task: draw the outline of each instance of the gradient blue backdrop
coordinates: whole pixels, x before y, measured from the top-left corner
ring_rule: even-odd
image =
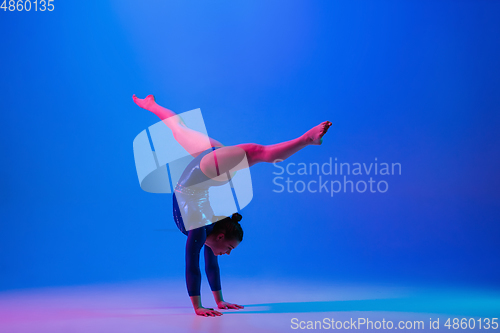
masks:
[[[321,147],[310,147],[293,156],[288,162],[323,163],[332,158],[348,163],[397,162],[402,164],[402,175],[376,178],[390,183],[386,194],[354,193],[274,193],[274,165],[258,165],[252,168],[254,199],[242,212],[245,240],[231,256],[221,258],[222,277],[304,278],[308,279],[456,284],[498,287],[500,279],[499,174],[500,38],[500,1],[122,1],[55,1],[55,12],[0,12],[2,39],[0,87],[1,107],[0,250],[0,289],[122,281],[155,278],[184,278],[184,237],[175,227],[171,212],[171,196],[146,193],[139,188],[132,151],[133,137],[159,119],[132,103],[131,95],[155,94],[159,103],[177,112],[201,108],[209,134],[227,145],[249,142],[269,144],[293,138],[323,120],[334,122]],[[315,180],[318,176],[290,177],[295,180]]]

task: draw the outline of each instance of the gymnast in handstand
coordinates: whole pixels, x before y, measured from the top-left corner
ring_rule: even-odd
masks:
[[[187,127],[180,117],[172,111],[157,104],[153,95],[141,99],[133,95],[134,102],[140,107],[152,112],[160,118],[172,132],[175,139],[194,159],[188,164],[176,185],[173,197],[173,213],[176,226],[187,236],[186,249],[186,278],[187,290],[196,314],[202,316],[219,316],[223,314],[211,308],[202,307],[200,295],[201,275],[199,264],[200,249],[204,246],[205,270],[218,309],[240,309],[244,306],[224,301],[221,289],[219,265],[217,257],[224,254],[228,255],[239,245],[243,238],[243,231],[240,224],[241,215],[236,213],[229,217],[215,217],[210,204],[208,193],[208,187],[226,185],[238,169],[251,166],[261,162],[271,163],[284,160],[308,145],[320,145],[326,132],[332,123],[326,120],[295,139],[271,145],[248,143],[231,146],[225,146],[218,141]],[[186,229],[183,216],[198,222],[199,227]],[[240,163],[246,158],[247,163]]]

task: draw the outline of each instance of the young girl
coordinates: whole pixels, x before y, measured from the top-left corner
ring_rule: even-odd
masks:
[[[219,316],[223,314],[211,308],[204,308],[201,303],[200,293],[201,275],[199,264],[199,257],[202,247],[204,247],[205,271],[215,300],[219,309],[240,309],[244,306],[224,301],[221,289],[219,265],[217,256],[230,253],[239,245],[243,238],[243,231],[240,225],[241,215],[237,213],[225,218],[215,217],[210,204],[208,193],[208,187],[225,185],[234,172],[244,165],[240,162],[246,157],[249,167],[260,162],[272,163],[276,160],[284,160],[301,149],[309,145],[321,145],[323,136],[332,123],[325,121],[311,129],[296,139],[272,145],[261,145],[253,143],[249,143],[232,146],[226,146],[202,133],[189,129],[175,113],[157,104],[153,95],[149,95],[143,99],[138,98],[133,94],[133,100],[138,106],[154,113],[169,127],[178,143],[194,158],[185,169],[176,185],[173,197],[173,206],[174,220],[180,231],[187,235],[186,250],[186,282],[189,296],[196,314],[202,316]],[[186,231],[183,217],[199,223],[199,227]]]

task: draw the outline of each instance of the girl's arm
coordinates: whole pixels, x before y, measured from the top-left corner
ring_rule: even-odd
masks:
[[[221,291],[220,271],[217,256],[214,255],[212,249],[206,245],[204,249],[205,267],[205,271],[212,291]]]
[[[188,238],[186,244],[186,283],[189,295],[194,309],[197,315],[206,316],[219,316],[223,314],[210,308],[204,308],[201,303],[200,293],[201,279],[201,274],[199,266],[199,255],[206,239],[206,232],[205,228],[199,228],[188,231]]]
[[[226,302],[224,300],[222,295],[220,277],[220,271],[217,256],[214,255],[210,247],[206,246],[204,252],[205,258],[205,271],[216,303],[219,309],[242,309],[243,306]]]

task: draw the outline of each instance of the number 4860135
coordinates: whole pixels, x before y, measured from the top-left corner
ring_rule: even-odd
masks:
[[[35,11],[54,11],[54,3],[53,5],[54,0],[37,0],[33,1],[29,0],[4,0],[1,5],[0,8],[6,11],[31,11],[32,9]]]

